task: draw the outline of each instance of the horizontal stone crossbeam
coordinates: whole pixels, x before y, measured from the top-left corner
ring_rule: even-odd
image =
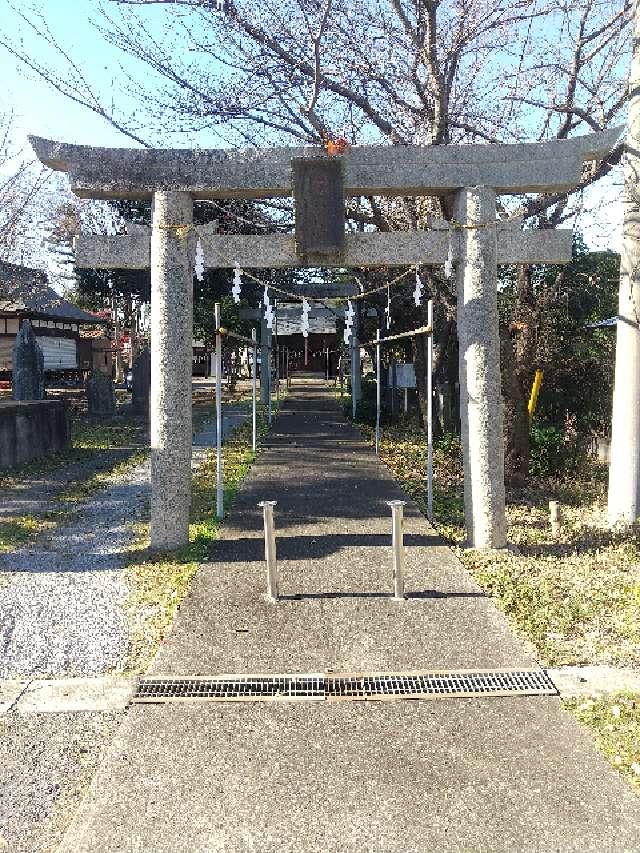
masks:
[[[443,195],[465,186],[487,186],[502,194],[568,191],[580,182],[584,161],[602,160],[616,144],[622,132],[620,128],[570,139],[535,143],[448,146],[378,145],[352,147],[343,157],[345,196],[373,195],[398,196]],[[157,190],[188,191],[195,199],[284,197],[292,194],[292,159],[325,157],[324,149],[314,147],[229,150],[140,149],[104,148],[69,144],[30,136],[30,141],[39,159],[52,169],[69,173],[72,190],[81,197],[150,199]]]
[[[340,255],[318,257],[316,265],[324,267],[351,268],[384,266],[443,265],[448,258],[450,233],[445,229],[436,231],[396,232],[375,232],[346,235],[345,251]],[[228,268],[236,264],[245,269],[277,269],[315,266],[313,257],[301,258],[296,252],[294,235],[282,234],[260,235],[219,235],[203,228],[199,234],[207,268]],[[150,233],[138,233],[114,237],[90,235],[77,237],[75,242],[76,266],[80,268],[103,269],[145,269],[150,267]],[[541,263],[564,263],[571,260],[572,234],[570,230],[535,230],[523,231],[515,228],[498,226],[498,264]],[[459,253],[459,231],[454,231],[451,239],[453,261],[457,260]]]

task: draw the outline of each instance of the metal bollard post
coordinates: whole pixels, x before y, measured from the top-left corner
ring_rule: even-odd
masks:
[[[253,344],[252,359],[252,449],[255,454],[257,447],[257,355],[256,328],[252,329],[252,338]]]
[[[400,500],[393,500],[387,502],[392,511],[392,541],[393,563],[393,578],[394,592],[393,599],[397,601],[405,601],[404,584],[404,556],[403,533],[403,508],[407,502]]]
[[[257,505],[263,508],[265,545],[265,557],[267,568],[267,598],[274,602],[278,600],[278,584],[276,554],[276,543],[273,510],[278,501],[262,501]]]
[[[375,437],[375,453],[379,454],[380,436],[380,421],[381,399],[381,356],[380,333],[379,327],[376,331],[376,414]]]
[[[218,519],[222,519],[224,515],[224,495],[222,437],[223,428],[222,407],[222,336],[220,332],[221,324],[221,312],[220,303],[215,303],[216,342],[216,390],[215,394],[216,408],[216,514]]]

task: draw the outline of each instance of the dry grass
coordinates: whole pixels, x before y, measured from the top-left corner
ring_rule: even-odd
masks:
[[[594,734],[597,746],[615,768],[640,792],[640,697],[625,693],[620,693],[597,699],[583,699],[565,700],[562,705],[583,724],[589,727]]]

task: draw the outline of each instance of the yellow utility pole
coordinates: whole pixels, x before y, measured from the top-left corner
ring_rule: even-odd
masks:
[[[536,370],[534,380],[532,385],[530,397],[528,405],[528,410],[529,420],[531,421],[535,412],[539,393],[543,378],[543,370]]]

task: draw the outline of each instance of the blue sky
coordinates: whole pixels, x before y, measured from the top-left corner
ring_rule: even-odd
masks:
[[[3,50],[2,55],[3,79],[4,83],[0,98],[3,110],[11,107],[15,112],[16,131],[23,139],[27,133],[70,141],[109,145],[126,145],[126,138],[108,125],[104,120],[52,89],[33,72],[23,67]],[[102,41],[88,21],[95,12],[96,3],[91,0],[44,0],[39,3],[53,32],[83,69],[88,69],[88,78],[107,90],[111,81],[119,73],[115,60],[117,51]],[[54,50],[47,50],[9,8],[4,0],[0,0],[0,29],[17,40],[23,37],[27,48],[38,46],[38,52],[43,61],[56,62]],[[28,6],[18,0],[21,8]]]
[[[36,53],[45,64],[60,65],[59,57],[36,37],[9,6],[10,1],[27,12],[31,6],[42,11],[53,34],[86,74],[89,83],[109,98],[111,92],[119,106],[127,111],[136,109],[136,92],[124,88],[125,79],[119,66],[123,56],[118,50],[105,42],[89,21],[97,15],[98,0],[0,0],[0,30],[15,42],[23,38],[27,52]],[[66,141],[106,146],[133,146],[133,142],[103,119],[54,90],[34,72],[26,69],[0,46],[4,84],[0,93],[0,111],[13,110],[16,142],[25,147],[28,133]],[[610,182],[589,190],[588,197],[593,205],[603,198],[610,202],[597,217],[584,216],[584,228],[587,241],[595,248],[617,247],[621,220],[621,207],[618,201],[619,187]],[[145,20],[160,40],[166,16],[180,14],[169,6],[150,6],[143,11]],[[184,138],[163,140],[163,144],[183,147],[192,142],[202,145],[221,145],[219,140],[208,140],[202,136],[191,140]],[[135,61],[126,56],[126,66],[136,74]],[[148,69],[142,72],[148,80]]]

